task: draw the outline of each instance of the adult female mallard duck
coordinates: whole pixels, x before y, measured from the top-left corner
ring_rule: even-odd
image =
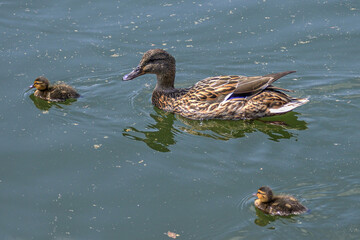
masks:
[[[64,101],[68,99],[78,98],[80,96],[76,91],[75,89],[68,85],[62,83],[60,84],[50,85],[50,83],[48,79],[42,76],[36,78],[34,82],[29,88],[29,90],[33,88],[36,88],[36,92],[35,90],[34,95],[35,96],[48,101],[54,101],[58,102],[60,101]]]
[[[274,196],[271,188],[267,186],[262,186],[264,187],[259,188],[256,194],[256,196],[259,198],[254,201],[255,207],[266,213],[266,214],[283,216],[296,215],[307,212],[307,208],[301,204],[298,200],[291,196],[287,195],[282,195]]]
[[[244,119],[252,119],[282,114],[290,111],[308,102],[307,98],[296,99],[289,96],[281,91],[291,91],[272,86],[275,81],[284,76],[295,71],[290,71],[271,74],[263,76],[248,77],[235,75],[211,77],[205,79],[198,82],[193,86],[188,88],[180,89],[174,87],[175,73],[176,70],[174,57],[162,49],[153,49],[146,52],[143,56],[138,66],[131,72],[123,77],[124,81],[131,80],[145,74],[157,74],[157,83],[152,95],[152,103],[157,107],[166,111],[182,115],[187,118],[196,120],[209,119],[229,119],[233,120]]]

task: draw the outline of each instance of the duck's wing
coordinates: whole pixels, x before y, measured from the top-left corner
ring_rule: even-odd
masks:
[[[50,97],[53,99],[61,100],[65,100],[69,98],[77,98],[80,96],[73,87],[70,86],[62,83],[61,83],[60,84],[54,85],[51,90]]]
[[[265,75],[265,76],[243,77],[240,78],[237,87],[234,92],[236,94],[254,94],[259,92],[267,88],[276,90],[291,91],[289,90],[280,88],[272,86],[271,84],[282,77],[291,73],[293,73],[296,71],[285,71],[287,72],[283,72]]]
[[[283,216],[290,215],[294,215],[303,213],[307,211],[307,208],[300,203],[297,199],[291,196],[287,195],[276,196],[275,198],[271,205],[272,211],[278,215],[285,215]]]
[[[210,77],[197,82],[194,86],[189,89],[188,93],[184,95],[184,98],[191,100],[199,101],[220,102],[225,99],[227,95],[231,94],[235,91],[239,81],[240,76],[218,76],[216,77]]]
[[[263,76],[259,76],[249,77],[236,75],[220,76],[207,78],[197,83],[190,89],[188,93],[188,97],[195,98],[196,100],[209,101],[221,101],[226,100],[232,97],[250,96],[262,91],[267,88],[276,90],[291,91],[289,90],[283,89],[272,86],[271,84],[280,78],[296,71],[288,71],[286,72],[276,73]]]

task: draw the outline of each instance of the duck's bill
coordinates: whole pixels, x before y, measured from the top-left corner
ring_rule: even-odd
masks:
[[[123,81],[126,81],[131,80],[144,74],[145,73],[142,73],[141,69],[139,66],[137,67],[131,72],[123,77]]]
[[[29,88],[24,92],[27,92],[32,89],[36,87],[34,85],[30,85]]]

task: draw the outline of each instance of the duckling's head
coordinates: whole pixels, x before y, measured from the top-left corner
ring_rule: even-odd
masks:
[[[37,78],[34,81],[33,86],[32,84],[29,88],[29,89],[36,88],[38,90],[43,91],[48,89],[50,84],[49,80],[43,76],[41,76]]]
[[[158,78],[161,82],[165,84],[168,82],[174,81],[176,68],[175,65],[175,58],[169,54],[169,53],[162,49],[152,49],[145,52],[138,66],[131,72],[123,77],[123,81],[131,80],[142,75],[147,74],[156,74]]]
[[[260,187],[257,192],[256,195],[260,201],[260,202],[267,203],[265,202],[269,202],[271,201],[273,197],[273,193],[270,187],[266,186],[262,186],[264,187]]]

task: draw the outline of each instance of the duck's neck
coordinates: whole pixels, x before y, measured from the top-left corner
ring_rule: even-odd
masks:
[[[45,89],[41,90],[38,90],[44,92],[50,91],[54,88],[53,87],[52,85],[47,85]]]
[[[160,91],[164,92],[171,91],[175,89],[174,87],[175,73],[172,71],[166,74],[157,74],[157,83],[155,87],[154,91]]]
[[[40,93],[44,93],[52,90],[52,86],[48,86],[48,87],[42,90],[37,89],[38,92]]]

